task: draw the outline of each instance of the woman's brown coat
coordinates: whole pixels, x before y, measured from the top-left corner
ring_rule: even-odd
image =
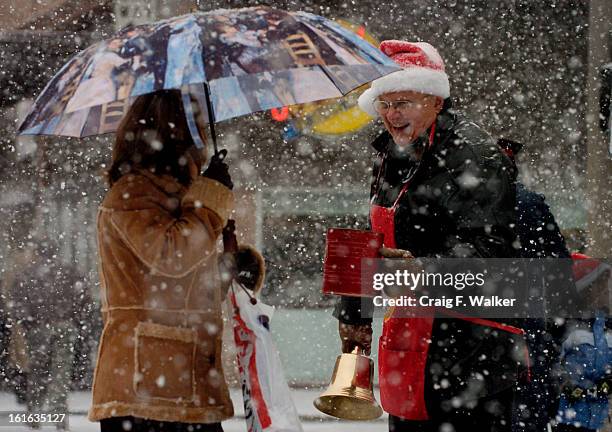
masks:
[[[98,238],[100,258],[101,298],[104,328],[100,343],[93,387],[93,403],[88,416],[93,421],[116,416],[132,416],[162,421],[197,423],[219,422],[233,416],[233,410],[220,361],[222,325],[221,305],[228,283],[221,278],[216,249],[217,241],[232,209],[233,196],[230,190],[215,180],[199,177],[187,189],[169,176],[159,177],[143,170],[122,176],[112,187],[100,207],[98,217]]]

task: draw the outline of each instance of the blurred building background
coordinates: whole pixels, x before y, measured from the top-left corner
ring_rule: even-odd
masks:
[[[424,40],[436,46],[445,59],[455,105],[495,135],[526,144],[519,158],[521,180],[535,190],[545,194],[573,250],[587,250],[595,256],[609,256],[612,244],[610,221],[611,200],[609,134],[600,128],[600,67],[612,61],[612,8],[609,1],[457,0],[436,1],[302,0],[273,2],[276,9],[305,10],[343,21],[355,31],[382,39]],[[331,226],[364,227],[367,222],[370,165],[373,153],[367,144],[383,129],[378,121],[353,124],[341,114],[354,106],[354,96],[341,103],[288,112],[267,112],[219,124],[221,146],[227,148],[237,194],[248,204],[236,209],[235,218],[244,240],[255,244],[264,252],[269,270],[264,299],[279,307],[273,326],[290,381],[296,385],[326,382],[338,348],[335,322],[328,312],[335,299],[321,297],[320,286],[325,231]],[[50,137],[15,137],[16,126],[44,85],[73,54],[126,25],[148,22],[192,11],[266,4],[258,1],[113,0],[0,0],[0,189],[0,277],[4,283],[20,271],[19,252],[30,236],[45,231],[60,242],[62,261],[75,264],[87,275],[92,296],[97,298],[95,211],[107,188],[102,175],[110,157],[112,135],[79,140]],[[85,335],[89,357],[94,357],[99,322],[97,315]],[[81,366],[76,385],[87,386],[92,364]]]

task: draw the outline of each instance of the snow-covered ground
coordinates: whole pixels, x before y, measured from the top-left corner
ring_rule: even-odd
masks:
[[[317,411],[312,402],[324,389],[292,389],[292,395],[302,419],[305,432],[317,431],[324,432],[330,431],[339,432],[345,431],[356,432],[378,432],[387,431],[387,416],[385,415],[379,419],[369,422],[358,422],[338,421]],[[70,408],[70,426],[72,431],[79,432],[90,432],[99,431],[99,425],[88,421],[86,415],[91,400],[89,392],[73,392],[70,396],[69,404]],[[32,430],[24,425],[8,425],[8,413],[24,413],[24,407],[17,404],[13,394],[0,393],[0,432],[10,431],[23,432]],[[222,424],[225,432],[246,432],[246,426],[243,417],[242,400],[239,390],[232,390],[231,394],[237,417]],[[45,426],[40,430],[55,430],[54,426]]]

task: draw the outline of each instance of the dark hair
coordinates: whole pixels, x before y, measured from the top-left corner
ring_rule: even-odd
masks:
[[[173,176],[182,184],[189,185],[192,180],[187,163],[187,155],[191,156],[199,170],[204,162],[203,157],[196,147],[189,131],[182,103],[181,95],[178,90],[164,90],[137,97],[121,122],[118,128],[112,154],[112,164],[107,173],[108,179],[111,186],[123,176],[137,168],[147,169],[157,175],[167,174]]]

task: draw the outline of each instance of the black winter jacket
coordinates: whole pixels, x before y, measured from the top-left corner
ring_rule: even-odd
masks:
[[[436,122],[433,144],[424,154],[408,189],[399,202],[395,218],[395,232],[397,247],[411,251],[416,257],[488,257],[503,258],[520,256],[520,246],[515,233],[517,219],[515,182],[516,168],[512,161],[502,152],[494,139],[480,127],[466,118],[447,109],[440,113]],[[430,417],[440,410],[439,402],[449,399],[459,394],[475,398],[501,391],[515,384],[517,377],[516,336],[463,320],[441,317],[434,320],[432,338],[427,359],[426,396]],[[415,163],[411,159],[394,157],[390,151],[393,144],[390,134],[385,132],[371,144],[378,153],[374,166],[371,193],[372,203],[387,207],[392,206]],[[348,324],[362,324],[371,322],[371,302],[342,296],[333,314],[341,321]],[[384,168],[377,183],[381,163]],[[439,386],[442,380],[451,385]]]
[[[494,139],[484,130],[464,117],[446,109],[438,116],[433,144],[425,153],[416,172],[410,180],[410,186],[398,204],[395,220],[395,235],[398,248],[408,250],[418,257],[488,257],[503,258],[520,256],[520,246],[515,233],[517,220],[516,205],[516,168],[513,162],[502,152]],[[373,204],[391,208],[406,179],[415,168],[415,162],[407,158],[395,158],[389,148],[393,143],[389,132],[384,132],[372,144],[378,155],[373,167],[370,197]],[[369,321],[369,311],[360,311],[361,303],[359,299],[343,297],[333,314],[345,323],[364,323]]]
[[[438,118],[433,147],[424,154],[418,170],[410,182],[409,190],[400,201],[396,215],[396,241],[398,248],[409,250],[417,257],[517,257],[517,250],[513,246],[515,235],[512,227],[516,222],[515,178],[517,170],[509,158],[499,150],[495,140],[482,129],[466,119],[446,112]],[[384,133],[372,143],[379,155],[373,169],[374,173],[371,192],[375,204],[387,207],[392,205],[404,183],[403,176],[414,162],[404,159],[396,159],[388,153],[392,141],[389,133]],[[377,190],[376,179],[385,153],[386,160]]]

